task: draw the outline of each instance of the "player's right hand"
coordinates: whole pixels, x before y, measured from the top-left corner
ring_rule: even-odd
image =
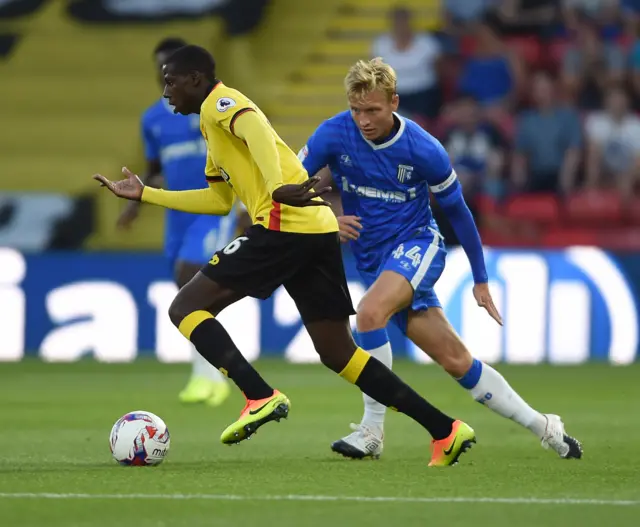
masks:
[[[360,222],[361,218],[356,216],[338,216],[337,218],[339,226],[339,235],[342,242],[346,242],[350,240],[356,240],[360,237],[359,231],[363,228]]]
[[[144,189],[144,185],[137,175],[133,174],[128,168],[123,167],[122,172],[125,177],[126,178],[119,181],[113,182],[109,180],[105,177],[99,174],[94,174],[93,179],[99,182],[117,196],[123,198],[131,200],[140,201]]]
[[[127,203],[125,207],[118,218],[116,225],[118,229],[129,229],[137,218],[139,214],[140,210],[140,202],[132,201]]]
[[[287,205],[296,207],[317,206],[330,206],[329,202],[316,199],[318,197],[331,191],[331,187],[325,187],[314,191],[313,186],[321,179],[317,176],[313,176],[301,184],[286,184],[279,187],[272,193],[272,197],[273,201]]]

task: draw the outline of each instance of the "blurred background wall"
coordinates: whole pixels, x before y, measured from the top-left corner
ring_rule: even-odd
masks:
[[[380,55],[398,70],[402,113],[413,118],[445,144],[464,186],[467,199],[480,224],[490,267],[506,317],[505,329],[492,328],[468,297],[470,278],[464,255],[454,248],[439,291],[454,324],[489,360],[578,362],[592,358],[624,363],[635,360],[638,349],[638,299],[640,295],[640,117],[640,42],[637,38],[639,2],[632,0],[406,0],[400,4],[386,0],[101,0],[0,0],[0,247],[0,310],[8,314],[0,324],[7,337],[0,347],[0,359],[13,360],[28,352],[53,360],[70,360],[89,352],[102,360],[132,360],[140,352],[154,352],[164,360],[182,360],[187,356],[162,310],[175,292],[167,265],[161,257],[163,210],[147,207],[131,231],[118,232],[114,224],[123,204],[98,189],[90,176],[98,171],[115,178],[124,164],[139,172],[144,164],[140,136],[140,114],[160,96],[151,54],[161,37],[178,36],[212,50],[224,82],[244,91],[263,108],[279,133],[297,151],[320,121],[346,108],[341,81],[354,60]],[[250,301],[237,311],[238,327],[249,321],[257,328],[246,343],[247,353],[286,352],[296,360],[312,360],[313,354],[290,300],[280,294],[265,303]],[[121,316],[135,320],[119,337],[108,338],[109,323]],[[363,292],[346,248],[347,265],[355,299]],[[457,240],[437,210],[436,216],[452,248]],[[398,353],[416,353],[398,334],[393,335]]]

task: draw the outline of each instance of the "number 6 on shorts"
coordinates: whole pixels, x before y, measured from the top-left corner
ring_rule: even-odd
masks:
[[[236,252],[240,247],[243,242],[249,239],[248,237],[244,236],[240,236],[231,242],[226,246],[224,248],[222,252],[226,255],[230,255]]]

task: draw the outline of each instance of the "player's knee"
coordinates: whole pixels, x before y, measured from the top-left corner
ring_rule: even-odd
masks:
[[[193,310],[189,310],[178,294],[174,299],[170,306],[168,311],[169,317],[173,324],[178,327],[184,318]]]
[[[335,372],[340,373],[347,365],[353,353],[345,353],[340,351],[344,349],[341,345],[332,344],[328,343],[315,343],[316,350],[323,365]]]
[[[372,302],[363,301],[358,305],[356,319],[357,328],[359,332],[371,331],[385,327],[386,323],[386,316],[384,312],[380,307],[373,304]]]
[[[320,359],[322,364],[328,368],[336,373],[342,372],[348,363],[349,359],[348,357],[339,357],[334,354],[330,353],[327,354],[319,353]]]

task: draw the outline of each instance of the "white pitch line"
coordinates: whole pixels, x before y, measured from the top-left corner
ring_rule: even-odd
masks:
[[[398,503],[436,503],[507,504],[561,505],[632,506],[640,506],[640,500],[617,500],[566,498],[527,498],[471,497],[404,497],[382,496],[377,497],[357,496],[292,495],[267,495],[249,496],[226,494],[97,494],[75,493],[0,493],[0,499],[42,499],[65,500],[123,500],[138,499],[161,500],[204,500],[227,501],[280,501],[357,502],[373,503],[377,502]]]

